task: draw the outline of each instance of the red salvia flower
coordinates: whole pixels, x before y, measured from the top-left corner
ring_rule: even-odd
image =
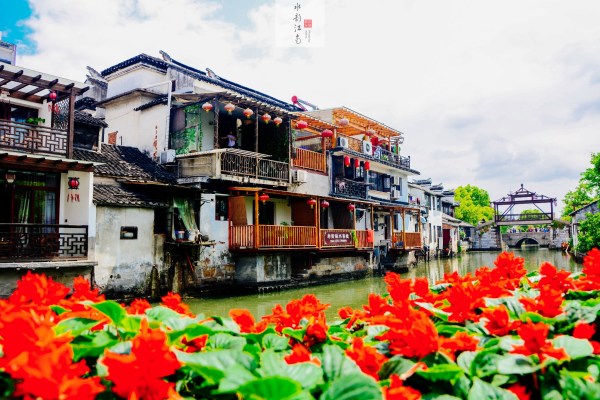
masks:
[[[536,312],[547,317],[552,318],[562,313],[563,293],[559,290],[554,289],[548,286],[544,286],[540,288],[540,294],[534,299],[523,297],[518,299],[527,311]]]
[[[127,313],[135,315],[141,315],[145,314],[146,310],[150,309],[152,307],[150,303],[145,299],[134,299],[130,304],[128,308],[127,306]]]
[[[383,391],[385,400],[418,400],[422,398],[421,393],[417,390],[411,387],[403,386],[402,381],[398,375],[395,374],[390,376],[390,385],[386,387],[383,387]]]
[[[377,339],[389,341],[389,350],[391,354],[397,355],[401,355],[408,358],[415,358],[420,359],[438,350],[438,333],[432,321],[424,312],[417,310],[409,309],[409,315],[404,318],[399,318],[394,316],[390,316],[383,318],[373,318],[374,324],[384,324],[391,328],[376,338]]]
[[[166,307],[175,311],[181,314],[189,316],[194,317],[194,314],[190,310],[188,305],[182,302],[181,296],[179,294],[168,292],[169,293],[161,298],[162,303],[161,304]]]
[[[182,343],[185,347],[185,352],[189,353],[193,353],[201,351],[204,349],[208,340],[209,336],[206,334],[190,340],[185,336],[182,339]]]
[[[509,312],[505,305],[501,305],[497,307],[489,309],[484,309],[479,320],[485,320],[484,326],[491,335],[502,336],[508,335],[513,330],[518,328],[522,322],[518,321],[511,321],[510,318]]]
[[[34,274],[28,271],[26,275],[21,278],[17,283],[16,289],[9,298],[9,303],[16,304],[23,306],[32,305],[36,307],[43,306],[48,306],[57,304],[66,297],[70,289],[62,284],[56,282],[42,274]]]
[[[239,326],[242,333],[258,333],[263,332],[266,328],[268,324],[265,320],[255,323],[255,319],[249,310],[245,309],[232,309],[228,312],[230,316],[234,321]]]
[[[304,339],[304,343],[309,347],[319,343],[325,342],[327,338],[327,332],[328,328],[324,319],[319,319],[317,320],[311,319],[311,321],[308,325],[305,334]]]
[[[292,348],[292,353],[284,357],[284,360],[289,364],[294,364],[304,362],[311,362],[317,365],[321,365],[319,359],[313,356],[309,349],[301,343],[296,343]]]
[[[522,354],[527,356],[532,355],[537,355],[539,362],[543,362],[548,356],[558,359],[564,359],[568,357],[564,349],[562,348],[555,348],[549,340],[547,339],[549,331],[549,326],[543,323],[535,323],[529,322],[522,325],[517,331],[524,343],[523,345],[514,346],[510,353]]]
[[[352,346],[346,349],[346,355],[354,361],[364,373],[371,376],[377,380],[379,380],[378,372],[383,364],[387,361],[387,357],[379,352],[373,347],[369,346],[365,346],[362,337],[353,337]]]
[[[100,302],[105,301],[105,296],[99,294],[99,288],[91,289],[91,284],[85,277],[79,276],[74,279],[73,286],[73,293],[69,300],[74,301],[82,301],[87,300],[95,302]]]
[[[108,369],[108,375],[106,379],[114,383],[113,392],[120,396],[126,398],[134,394],[141,399],[158,400],[167,399],[177,399],[181,397],[175,392],[175,383],[167,382],[163,379],[175,373],[179,368],[180,364],[175,355],[168,347],[166,333],[158,329],[149,329],[148,322],[144,317],[141,323],[139,334],[132,340],[132,347],[129,354],[118,354],[106,350],[102,362]]]
[[[538,281],[536,286],[541,287],[549,287],[555,290],[560,291],[565,294],[568,290],[576,288],[575,287],[572,277],[571,279],[569,271],[559,270],[553,265],[547,262],[545,262],[540,265],[539,271],[542,278]]]
[[[286,327],[297,329],[300,327],[300,322],[304,319],[308,320],[312,317],[317,320],[321,319],[325,321],[325,315],[324,311],[329,307],[329,304],[323,304],[312,294],[307,294],[301,300],[295,299],[287,303],[285,310],[278,303],[272,310],[272,314],[264,316],[263,319],[269,323],[273,323],[277,326],[275,328],[279,333]]]
[[[475,337],[471,336],[467,333],[462,331],[456,333],[453,337],[449,338],[443,337],[439,337],[438,341],[439,345],[439,350],[447,355],[452,359],[455,360],[458,352],[467,351],[476,351],[479,341]]]
[[[477,288],[470,282],[460,284],[455,284],[447,290],[447,299],[450,304],[443,309],[450,313],[449,321],[462,322],[469,320],[477,321],[478,317],[475,311],[486,306],[483,298],[480,295]]]
[[[576,338],[583,339],[588,339],[588,340],[592,338],[596,331],[595,326],[590,324],[584,323],[578,323],[574,328],[572,336]]]
[[[600,289],[600,250],[596,248],[590,250],[584,258],[583,263],[584,266],[582,270],[583,275],[576,283],[578,288],[585,291],[596,290]]]
[[[531,398],[531,393],[526,386],[524,386],[518,383],[514,383],[506,389],[516,395],[519,400],[530,400]]]

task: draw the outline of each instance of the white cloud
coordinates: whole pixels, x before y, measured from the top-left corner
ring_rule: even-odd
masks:
[[[600,4],[593,0],[570,2],[545,0],[489,2],[474,0],[446,0],[416,1],[380,0],[366,3],[358,0],[327,0],[324,48],[282,48],[275,45],[274,28],[275,8],[273,3],[234,2],[239,7],[247,7],[246,19],[237,23],[219,20],[220,3],[198,0],[113,0],[93,1],[59,0],[31,0],[34,18],[28,21],[38,51],[25,55],[19,51],[19,64],[70,78],[83,80],[86,64],[101,70],[142,52],[157,56],[162,49],[178,60],[201,70],[208,66],[222,76],[284,100],[296,95],[324,108],[345,105],[406,133],[403,151],[412,157],[413,167],[449,188],[470,183],[488,189],[491,198],[500,198],[523,183],[526,188],[559,199],[576,185],[580,172],[587,167],[591,151],[600,151],[600,41],[600,26],[597,22]]]

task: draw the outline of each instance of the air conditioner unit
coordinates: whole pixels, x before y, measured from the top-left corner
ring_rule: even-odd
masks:
[[[294,182],[299,183],[303,183],[307,181],[307,171],[301,170],[294,170],[292,178]]]
[[[395,199],[399,199],[401,197],[401,193],[400,190],[396,189],[392,189],[391,194],[391,198]]]
[[[175,161],[175,151],[174,149],[170,149],[160,153],[160,163],[163,164],[167,163],[171,163]]]
[[[372,143],[369,141],[363,141],[362,143],[362,147],[363,153],[369,155],[373,155],[373,150]]]
[[[344,148],[348,148],[349,146],[348,138],[339,136],[341,137],[338,137],[338,146]]]

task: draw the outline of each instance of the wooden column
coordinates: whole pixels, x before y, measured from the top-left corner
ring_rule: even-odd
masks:
[[[214,124],[214,149],[218,149],[220,148],[219,137],[219,100],[216,96],[213,102],[214,104],[213,120]]]
[[[68,133],[67,142],[67,157],[71,159],[73,156],[74,127],[74,113],[75,109],[74,107],[75,99],[75,95],[72,90],[69,96],[68,116],[68,120],[67,135]],[[51,111],[54,112],[54,110]]]
[[[255,249],[259,249],[259,196],[258,191],[256,191],[254,197],[255,216],[254,225],[254,245]]]
[[[405,209],[402,209],[402,232],[403,248],[406,249],[406,240],[405,221]]]
[[[315,206],[315,210],[314,215],[316,220],[315,222],[316,230],[317,228],[316,237],[317,242],[316,244],[317,248],[321,248],[321,242],[320,221],[321,217],[320,217],[322,210],[320,206],[321,204],[321,200],[317,197],[317,202]]]
[[[288,183],[292,183],[292,175],[291,171],[292,165],[292,145],[293,147],[292,138],[291,119],[289,119],[286,124],[282,124],[282,125],[286,126],[287,130],[288,138],[288,172],[289,170],[288,177]]]
[[[257,107],[255,113],[256,117],[255,134],[255,152],[259,153],[258,152],[258,147],[259,139],[258,141],[259,135],[259,120],[260,120],[258,112],[259,112],[258,108]],[[257,161],[257,168],[258,166],[258,159]]]

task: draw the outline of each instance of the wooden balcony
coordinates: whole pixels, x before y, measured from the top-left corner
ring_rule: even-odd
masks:
[[[0,120],[0,148],[21,152],[25,152],[35,154],[44,154],[60,156],[67,156],[68,135],[66,130],[58,130],[47,127],[22,123],[18,123],[7,120]]]
[[[408,250],[420,248],[422,247],[422,241],[420,232],[394,232],[393,248],[397,249]]]
[[[78,259],[87,258],[88,252],[88,225],[24,224],[18,224],[0,223],[0,262],[12,262],[16,260],[40,260],[44,261],[55,260]]]
[[[209,177],[213,179],[227,179],[239,181],[246,179],[251,179],[258,183],[263,182],[277,182],[278,185],[287,185],[289,182],[290,168],[288,163],[271,160],[268,160],[269,155],[237,149],[218,149],[207,151],[199,152],[177,157],[178,163],[178,172],[179,178],[188,178]]]
[[[367,231],[356,231],[349,229],[321,229],[319,243],[317,227],[303,226],[259,225],[256,233],[256,226],[250,225],[244,226],[229,226],[229,244],[230,250],[285,250],[311,248],[319,248],[328,250],[343,249],[353,249],[366,250],[373,249],[373,242],[368,242],[369,236]]]
[[[348,139],[348,149],[361,154],[368,158],[391,166],[405,168],[410,168],[410,156],[406,157],[391,152],[380,147],[374,146],[372,154],[365,154],[363,151],[363,141],[352,137],[342,136]]]
[[[296,148],[296,158],[292,159],[292,164],[294,167],[301,168],[318,172],[325,173],[326,171],[326,155],[320,152],[317,152],[300,148]]]

